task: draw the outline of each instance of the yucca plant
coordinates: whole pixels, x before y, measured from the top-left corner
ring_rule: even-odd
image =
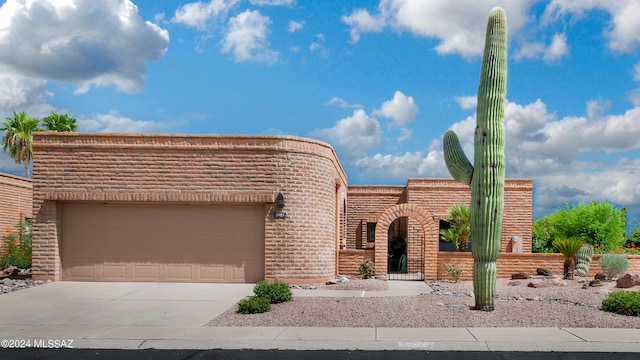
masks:
[[[553,247],[557,249],[561,253],[565,256],[564,267],[564,279],[573,280],[574,262],[574,257],[579,250],[584,244],[584,242],[581,238],[573,237],[568,238],[559,238],[555,239],[552,243]]]

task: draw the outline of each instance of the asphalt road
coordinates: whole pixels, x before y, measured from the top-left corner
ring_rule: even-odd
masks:
[[[267,360],[292,360],[296,359],[315,360],[340,360],[344,359],[353,360],[384,360],[388,359],[401,360],[427,359],[440,360],[475,360],[479,359],[514,360],[562,359],[571,360],[598,360],[614,356],[616,360],[640,360],[640,353],[590,353],[586,352],[572,353],[548,352],[440,352],[418,351],[325,351],[321,350],[311,351],[261,350],[161,350],[151,349],[137,350],[63,349],[1,349],[0,354],[0,359],[6,360],[21,359],[27,360],[108,359],[128,360],[133,359],[192,360],[208,359],[223,360],[237,359],[242,360],[262,359]]]

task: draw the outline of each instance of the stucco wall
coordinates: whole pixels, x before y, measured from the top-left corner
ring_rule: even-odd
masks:
[[[14,231],[21,218],[32,218],[32,183],[31,179],[0,173],[0,251],[4,249],[4,236],[8,234],[8,230]]]
[[[334,151],[328,144],[315,140],[286,136],[232,135],[158,135],[135,134],[34,133],[34,212],[37,216],[34,226],[33,277],[58,280],[60,275],[59,239],[60,214],[57,203],[64,201],[134,202],[147,203],[207,203],[221,205],[231,203],[262,203],[265,208],[265,274],[266,278],[295,279],[324,279],[336,275],[338,265],[337,252],[345,232],[339,228],[347,218],[340,219],[340,212],[344,212],[347,179]],[[284,195],[286,219],[274,219],[273,202],[280,191]]]

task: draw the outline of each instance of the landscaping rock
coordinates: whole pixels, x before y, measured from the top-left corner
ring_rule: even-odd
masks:
[[[518,281],[512,281],[507,284],[510,286],[518,286],[522,283]]]
[[[598,287],[602,286],[601,280],[595,279],[591,281],[590,280],[589,285],[591,287]]]
[[[623,276],[617,279],[616,286],[618,288],[628,288],[632,287],[636,285],[640,285],[640,274],[636,273],[628,273]]]
[[[539,299],[539,297],[535,294],[528,294],[525,298],[526,300],[531,301],[538,301]]]
[[[519,279],[529,279],[530,277],[530,276],[523,272],[519,272],[519,273],[512,274],[511,278],[512,280]]]
[[[2,280],[2,284],[5,286],[12,286],[13,284],[13,280],[9,279],[10,278],[6,278]]]
[[[551,279],[544,279],[540,281],[530,282],[527,287],[540,288],[558,286],[567,286],[567,283],[563,280],[558,278],[555,278]]]
[[[10,266],[4,269],[3,268],[3,272],[4,276],[9,276],[17,274],[19,270],[16,266]]]
[[[606,280],[606,275],[602,273],[597,273],[594,277],[595,280],[599,280],[602,281]]]
[[[549,269],[545,268],[537,268],[536,272],[538,275],[550,277],[551,276],[553,276],[553,274]]]

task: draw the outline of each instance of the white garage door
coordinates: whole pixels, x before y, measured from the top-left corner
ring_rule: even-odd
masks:
[[[255,282],[264,279],[264,206],[209,206],[64,203],[63,203],[61,256],[63,280],[90,281],[157,281],[180,282]]]

